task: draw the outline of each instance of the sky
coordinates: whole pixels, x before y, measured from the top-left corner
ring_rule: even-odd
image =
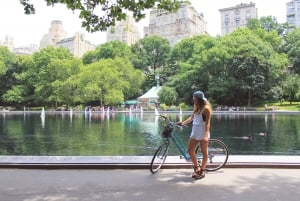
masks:
[[[78,16],[78,12],[73,13],[73,11],[67,9],[64,5],[46,6],[46,2],[43,0],[30,0],[30,2],[34,4],[36,9],[36,14],[32,15],[24,15],[23,7],[19,2],[19,0],[0,0],[1,4],[0,11],[0,41],[4,42],[6,35],[14,38],[15,47],[26,46],[33,44],[39,45],[40,41],[45,33],[46,35],[53,20],[58,20],[62,21],[63,28],[67,33],[68,37],[73,37],[77,31],[84,34],[86,39],[96,45],[105,43],[106,39],[106,35],[104,32],[88,33],[85,29],[81,28],[81,20]],[[220,14],[219,9],[235,6],[241,3],[245,3],[249,4],[251,2],[255,3],[259,18],[263,16],[275,16],[280,24],[286,21],[285,13],[286,15],[286,3],[292,0],[212,0],[190,0],[192,4],[199,13],[203,13],[204,18],[207,22],[208,29],[208,33],[213,36],[220,34],[221,30]],[[148,17],[147,17],[138,23],[140,33],[143,34],[143,27],[149,23]]]

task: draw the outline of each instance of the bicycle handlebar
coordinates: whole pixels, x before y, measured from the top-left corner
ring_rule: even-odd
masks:
[[[164,115],[160,115],[160,117],[162,117],[165,121],[169,121],[167,122],[173,126],[175,125],[175,126],[179,128],[188,127],[186,125],[178,124],[175,122],[171,121],[168,117]]]

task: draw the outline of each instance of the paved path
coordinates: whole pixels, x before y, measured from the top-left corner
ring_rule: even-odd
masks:
[[[204,201],[298,201],[300,197],[300,169],[286,169],[282,168],[278,169],[250,168],[226,168],[219,171],[211,173],[207,173],[206,178],[199,180],[190,179],[191,169],[164,169],[159,173],[152,175],[149,170],[143,169],[128,170],[114,169],[115,170],[63,169],[50,170],[42,169],[0,169],[0,200],[5,201],[112,201]]]

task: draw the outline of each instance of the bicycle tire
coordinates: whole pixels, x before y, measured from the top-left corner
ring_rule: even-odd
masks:
[[[155,173],[158,172],[164,163],[167,157],[169,149],[169,144],[168,142],[164,142],[156,151],[151,161],[150,168],[151,173]]]
[[[221,140],[215,139],[209,139],[208,146],[208,159],[206,167],[206,171],[215,171],[220,169],[225,166],[225,165],[227,162],[229,153],[228,150],[227,146]],[[197,155],[201,155],[201,148],[197,149]],[[198,162],[201,163],[201,161]]]

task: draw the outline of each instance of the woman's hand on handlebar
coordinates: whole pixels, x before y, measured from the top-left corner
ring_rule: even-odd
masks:
[[[177,127],[182,127],[180,128],[184,127],[188,127],[181,122],[177,122],[175,123]]]
[[[181,123],[183,122],[176,122],[175,124],[178,126],[185,126]]]

